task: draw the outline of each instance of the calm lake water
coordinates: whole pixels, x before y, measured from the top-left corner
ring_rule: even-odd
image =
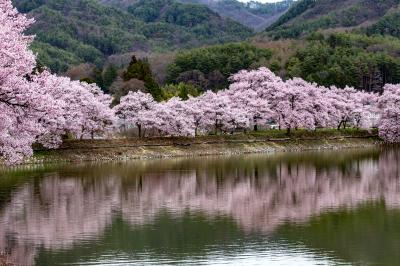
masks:
[[[8,253],[7,258],[19,265],[247,265],[400,265],[400,149],[361,149],[356,150],[219,157],[208,157],[185,159],[136,161],[129,162],[35,166],[0,171],[0,251]]]

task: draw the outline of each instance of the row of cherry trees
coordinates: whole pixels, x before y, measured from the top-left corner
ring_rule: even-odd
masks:
[[[387,85],[383,95],[358,91],[352,88],[339,89],[335,87],[327,88],[318,86],[297,78],[285,82],[265,67],[257,70],[242,71],[232,76],[230,88],[216,93],[209,91],[198,97],[183,101],[178,98],[173,98],[166,102],[158,103],[154,101],[150,95],[140,92],[132,92],[121,99],[121,103],[115,107],[116,114],[121,120],[123,125],[139,128],[139,136],[145,136],[146,131],[163,136],[192,136],[214,132],[230,132],[241,129],[245,130],[253,128],[257,130],[260,125],[264,125],[269,121],[275,121],[280,128],[289,131],[299,128],[313,130],[317,128],[345,128],[350,125],[359,128],[366,128],[371,126],[371,121],[378,116],[380,118],[379,125],[381,137],[390,142],[400,142],[400,85]]]
[[[313,130],[317,128],[344,128],[350,124],[359,127],[367,127],[369,115],[379,113],[379,103],[385,96],[381,97],[376,94],[357,91],[352,88],[339,89],[334,87],[330,88],[321,87],[296,78],[285,82],[265,67],[257,70],[242,71],[231,77],[232,83],[228,89],[216,93],[209,91],[198,97],[183,101],[177,98],[173,98],[166,102],[158,103],[153,100],[150,95],[140,92],[131,93],[121,99],[121,103],[115,107],[115,111],[123,124],[139,128],[139,135],[143,136],[147,131],[161,135],[176,136],[191,136],[213,132],[231,132],[237,130],[257,129],[260,125],[264,125],[270,121],[275,121],[281,129],[289,131],[300,128]],[[393,92],[399,87],[393,86]]]
[[[114,115],[109,106],[112,98],[103,94],[97,86],[70,80],[69,78],[55,76],[46,71],[39,73],[35,73],[36,58],[34,54],[28,49],[33,37],[24,35],[24,31],[33,21],[20,14],[13,8],[10,0],[0,0],[0,154],[8,163],[15,163],[32,154],[32,144],[36,142],[40,143],[47,147],[53,148],[59,145],[63,136],[70,135],[77,137],[82,137],[93,134],[103,132],[110,126],[114,124]]]
[[[320,87],[300,79],[284,81],[265,68],[240,72],[230,78],[232,83],[228,89],[216,93],[209,91],[198,97],[183,101],[177,97],[165,102],[158,103],[148,94],[141,92],[132,92],[122,98],[120,104],[110,109],[111,97],[102,93],[97,86],[56,76],[46,71],[40,73],[35,70],[35,55],[28,49],[33,37],[24,35],[24,31],[33,21],[18,13],[12,6],[10,0],[0,0],[0,156],[10,163],[17,163],[25,157],[32,155],[32,144],[39,143],[50,148],[55,148],[60,144],[64,136],[71,136],[75,138],[88,138],[103,134],[116,129],[117,121],[125,127],[136,127],[140,136],[158,135],[163,136],[193,136],[215,132],[232,132],[236,130],[245,130],[256,129],[270,121],[276,122],[280,128],[289,131],[299,128],[313,130],[319,127],[332,128],[344,128],[350,124],[359,127],[367,127],[367,114],[380,113],[380,135],[389,142],[400,142],[400,85],[386,85],[384,95],[379,95],[357,91],[352,88],[341,89]]]

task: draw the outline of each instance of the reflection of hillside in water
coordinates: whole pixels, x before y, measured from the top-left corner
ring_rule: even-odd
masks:
[[[121,213],[123,219],[132,225],[150,224],[160,211],[166,210],[175,216],[180,216],[187,210],[205,213],[211,217],[218,215],[230,216],[246,231],[269,233],[286,221],[305,222],[311,216],[340,207],[351,208],[362,202],[384,199],[388,206],[395,207],[400,204],[400,186],[398,161],[400,154],[399,150],[386,150],[379,154],[375,152],[353,152],[325,154],[306,154],[274,156],[254,156],[226,158],[205,158],[189,160],[177,160],[157,162],[151,161],[128,164],[111,164],[73,169],[66,168],[43,173],[40,178],[36,178],[13,191],[9,200],[0,211],[0,250],[10,251],[14,260],[23,265],[32,263],[37,247],[41,246],[47,249],[67,249],[82,241],[89,241],[98,238],[111,223],[115,213]]]

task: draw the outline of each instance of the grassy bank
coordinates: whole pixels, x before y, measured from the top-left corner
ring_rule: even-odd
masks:
[[[337,149],[373,146],[381,142],[375,131],[370,132],[366,131],[350,129],[351,130],[329,130],[307,131],[300,130],[288,135],[283,131],[278,130],[225,135],[204,136],[193,138],[142,138],[99,140],[66,140],[58,150],[46,150],[36,149],[34,157],[26,163],[85,161],[120,160],[171,157],[181,157],[225,154],[258,153],[269,153],[283,151],[316,150],[327,149]]]

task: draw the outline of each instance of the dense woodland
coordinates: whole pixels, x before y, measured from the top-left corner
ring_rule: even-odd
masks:
[[[168,66],[167,73],[167,82],[174,83],[182,82],[191,84],[197,87],[201,90],[218,90],[226,88],[228,84],[228,78],[233,74],[243,69],[254,68],[261,65],[272,56],[271,50],[257,48],[255,46],[244,43],[238,43],[236,44],[228,44],[190,50],[181,52],[177,54],[173,62]]]
[[[201,5],[183,4],[170,0],[152,0],[140,1],[135,5],[129,7],[128,11],[104,5],[95,0],[39,0],[35,1],[27,0],[13,0],[14,3],[19,10],[35,18],[36,22],[26,33],[31,34],[36,34],[36,39],[32,46],[33,50],[39,54],[38,59],[40,63],[49,67],[56,72],[65,72],[69,66],[87,62],[100,66],[108,56],[115,54],[136,51],[148,51],[155,52],[166,51],[175,49],[196,47],[208,44],[212,44],[243,40],[252,34],[252,30],[232,20],[223,18],[206,7]]]
[[[308,37],[305,47],[297,50],[293,56],[287,62],[285,68],[288,77],[301,77],[309,81],[315,82],[321,85],[328,86],[335,85],[342,88],[346,86],[351,86],[360,90],[380,92],[385,84],[390,83],[400,83],[400,61],[398,56],[400,45],[400,40],[389,37],[376,36],[370,37],[358,34],[335,33],[326,36],[319,34],[315,34]]]
[[[267,29],[265,34],[275,39],[284,38],[298,38],[320,29],[359,28],[363,28],[363,25],[373,24],[369,29],[369,33],[382,33],[383,27],[389,26],[385,22],[388,18],[396,20],[398,10],[399,0],[338,0],[334,1],[330,0],[301,0],[292,5],[292,7],[272,25]],[[375,25],[379,25],[375,30]]]

